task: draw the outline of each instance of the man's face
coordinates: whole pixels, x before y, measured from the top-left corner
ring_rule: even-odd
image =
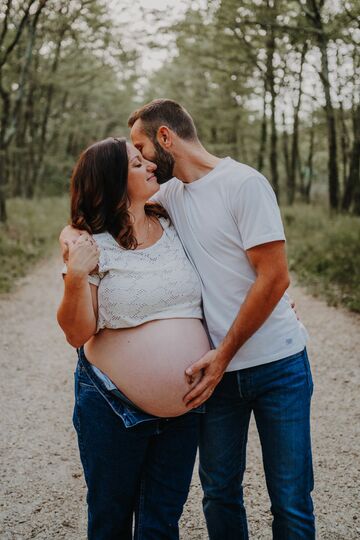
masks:
[[[173,173],[175,161],[173,157],[170,153],[163,149],[156,139],[154,142],[147,136],[142,128],[141,121],[139,118],[134,124],[131,130],[130,134],[133,145],[139,150],[145,159],[153,162],[157,164],[156,174],[158,183],[161,184],[166,182],[171,179],[174,175]]]

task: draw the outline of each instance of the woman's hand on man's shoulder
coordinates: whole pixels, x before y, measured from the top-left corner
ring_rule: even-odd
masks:
[[[80,230],[75,228],[70,225],[66,225],[62,230],[60,234],[59,239],[62,255],[64,263],[68,263],[69,251],[69,245],[74,243],[82,236],[91,238],[91,235],[86,231]]]
[[[75,277],[86,277],[98,266],[100,252],[97,244],[93,238],[89,235],[80,235],[77,239],[68,244],[68,251],[69,251],[67,264],[68,270],[68,276],[71,275]]]

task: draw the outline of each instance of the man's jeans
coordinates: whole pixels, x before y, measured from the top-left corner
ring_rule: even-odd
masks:
[[[88,488],[88,539],[93,540],[128,540],[132,538],[132,519],[135,511],[135,527],[134,538],[138,540],[175,540],[179,539],[178,522],[188,494],[197,448],[199,421],[202,414],[189,413],[177,418],[157,418],[132,408],[101,386],[88,364],[82,350],[80,350],[78,366],[75,375],[75,404],[73,420],[77,433],[81,459]]]
[[[313,388],[311,373],[307,355],[305,350],[290,357],[274,362],[238,371],[226,373],[206,405],[206,414],[201,418],[200,441],[200,475],[204,492],[203,504],[210,540],[248,540],[248,533],[246,516],[243,500],[242,482],[245,469],[246,447],[250,415],[254,413],[262,447],[263,461],[273,517],[273,539],[278,540],[313,540],[315,536],[313,508],[311,493],[313,486],[313,477],[310,432],[310,404]]]

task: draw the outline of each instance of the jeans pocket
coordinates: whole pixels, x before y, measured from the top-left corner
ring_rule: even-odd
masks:
[[[79,386],[86,389],[90,389],[98,391],[94,384],[81,381],[79,381]]]
[[[304,349],[303,360],[304,358],[304,365],[306,373],[307,378],[307,382],[310,394],[310,398],[313,395],[314,385],[312,376],[310,363],[309,360],[306,349]]]
[[[77,372],[78,386],[82,388],[88,389],[92,389],[97,391],[97,389],[93,382],[88,375],[85,370],[82,366],[78,366]]]
[[[78,408],[76,402],[74,405],[72,418],[72,422],[76,432],[78,433],[80,428],[78,412]]]
[[[77,432],[79,428],[79,422],[78,413],[77,408],[78,410],[79,392],[79,391],[78,368],[74,373],[74,405],[72,418],[72,422],[74,427]]]

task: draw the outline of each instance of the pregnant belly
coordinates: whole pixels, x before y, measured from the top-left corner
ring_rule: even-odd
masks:
[[[168,319],[152,321],[134,328],[113,330],[104,329],[85,344],[85,353],[89,361],[104,372],[127,397],[140,408],[150,414],[163,417],[178,416],[188,411],[183,402],[183,397],[198,381],[199,377],[190,384],[185,375],[185,369],[201,357],[210,349],[209,342],[201,321],[197,319]]]

